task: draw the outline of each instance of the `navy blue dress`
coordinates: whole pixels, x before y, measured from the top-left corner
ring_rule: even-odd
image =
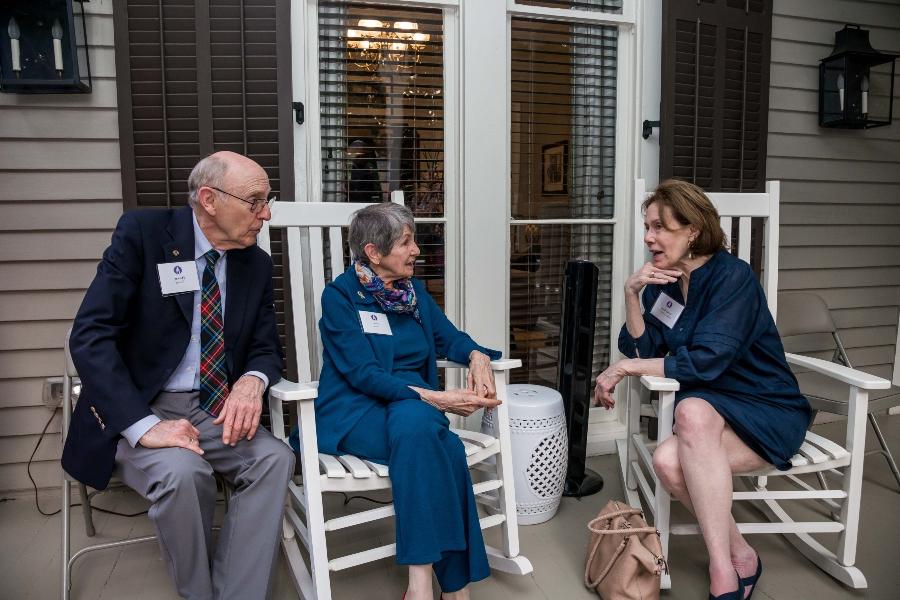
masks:
[[[672,329],[649,312],[662,291],[681,304],[685,304],[678,282],[660,286],[648,285],[643,292],[645,332],[640,338],[634,339],[623,325],[619,338],[619,351],[631,358],[664,358],[664,376],[679,380],[682,388],[676,394],[676,403],[686,397],[700,397],[712,405],[747,446],[780,470],[790,469],[790,460],[802,443],[811,418],[811,409],[785,359],[783,347],[762,288],[749,264],[720,249],[708,262],[691,273],[687,304]]]

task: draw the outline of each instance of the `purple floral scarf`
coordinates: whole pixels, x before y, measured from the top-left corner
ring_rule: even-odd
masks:
[[[394,289],[388,289],[380,277],[369,267],[357,259],[354,263],[355,272],[361,285],[370,292],[384,311],[400,314],[411,314],[421,325],[421,319],[417,303],[417,297],[410,278],[394,280]]]

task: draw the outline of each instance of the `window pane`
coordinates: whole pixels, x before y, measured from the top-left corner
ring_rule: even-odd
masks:
[[[511,227],[512,251],[510,266],[510,339],[511,357],[522,359],[524,368],[511,371],[513,381],[519,383],[526,382],[557,387],[557,366],[566,262],[571,259],[589,260],[599,267],[599,274],[593,360],[595,374],[609,364],[610,309],[612,266],[613,225],[517,225]]]
[[[512,149],[511,185],[512,189],[510,342],[513,356],[522,359],[526,368],[514,372],[513,379],[555,386],[566,262],[571,259],[591,260],[600,270],[594,349],[594,371],[606,366],[609,356],[613,225],[577,224],[578,220],[614,217],[617,28],[607,26],[577,25],[515,18],[512,23]],[[517,223],[519,220],[572,219],[570,224]]]
[[[512,25],[512,81],[511,98],[512,148],[512,218],[517,219],[575,218],[612,218],[614,204],[614,156],[615,148],[617,28],[608,26],[588,26],[519,19],[514,19]]]
[[[443,17],[440,9],[426,9],[321,0],[319,4],[319,77],[321,121],[322,187],[324,201],[375,202],[389,201],[392,191],[403,190],[405,203],[417,217],[440,217],[444,216]],[[444,251],[443,225],[418,225],[417,238],[423,253],[416,265],[416,276],[423,279],[437,302],[443,305]]]
[[[390,191],[404,190],[406,203],[418,217],[443,216],[443,86],[443,48],[441,10],[404,8],[328,1],[319,2],[321,116],[322,120],[323,194],[324,201],[378,202],[388,200]]]

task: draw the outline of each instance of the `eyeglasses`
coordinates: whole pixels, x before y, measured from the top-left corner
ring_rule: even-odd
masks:
[[[250,211],[257,216],[262,210],[264,206],[268,206],[270,208],[277,199],[277,195],[273,194],[269,195],[269,197],[265,199],[257,198],[252,200],[248,200],[232,194],[214,186],[205,186],[248,204],[250,205]]]

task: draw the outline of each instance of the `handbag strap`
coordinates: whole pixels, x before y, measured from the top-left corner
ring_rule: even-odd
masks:
[[[611,534],[620,534],[629,535],[633,533],[656,533],[657,529],[653,527],[632,528],[628,527],[620,529],[602,529],[596,528],[596,523],[609,520],[610,521],[616,517],[643,513],[638,509],[627,509],[613,512],[599,516],[588,523],[587,528],[592,532],[600,535]]]
[[[586,587],[591,588],[595,588],[607,575],[617,559],[622,553],[626,547],[627,539],[623,539],[616,549],[611,557],[600,573],[595,581],[590,581],[590,567],[593,562],[594,557],[599,547],[600,541],[598,539],[591,549],[589,557],[586,564],[584,579]]]

